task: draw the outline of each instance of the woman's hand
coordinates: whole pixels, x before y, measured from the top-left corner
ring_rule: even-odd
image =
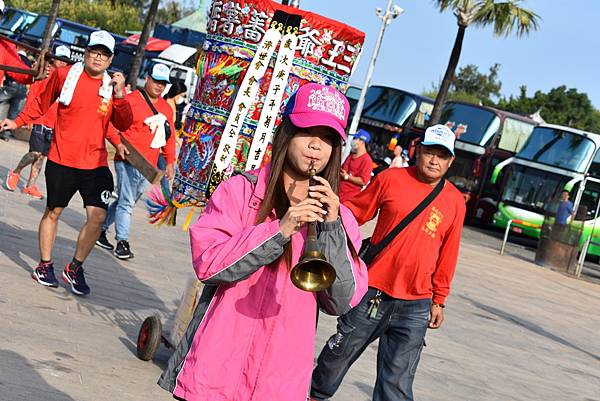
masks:
[[[327,180],[319,176],[315,176],[314,179],[319,183],[309,187],[309,197],[317,200],[325,206],[327,212],[325,220],[329,222],[337,221],[339,214],[339,205],[340,207],[339,197],[335,194]]]
[[[315,199],[307,198],[296,205],[289,207],[286,213],[280,220],[280,230],[284,237],[288,238],[300,230],[306,223],[313,222],[323,222],[325,214],[327,214],[327,211],[323,209],[323,204]]]

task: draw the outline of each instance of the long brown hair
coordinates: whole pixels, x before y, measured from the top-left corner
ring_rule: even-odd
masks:
[[[267,183],[267,188],[256,219],[257,224],[264,222],[274,208],[277,218],[282,218],[285,214],[290,206],[290,202],[285,191],[283,180],[283,169],[286,161],[290,140],[301,130],[295,126],[286,115],[275,133],[272,145],[272,154],[271,167]],[[332,151],[327,165],[319,175],[328,181],[335,193],[338,194],[342,152],[342,139],[336,132],[332,137]],[[288,266],[291,267],[291,259],[292,255],[291,242],[288,242],[285,247],[283,256]]]

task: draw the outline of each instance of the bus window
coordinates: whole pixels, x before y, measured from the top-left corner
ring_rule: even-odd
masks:
[[[544,213],[547,202],[558,199],[569,177],[542,170],[534,169],[519,165],[511,165],[503,191],[502,201],[510,205],[514,205],[529,210],[540,213]]]
[[[597,151],[589,170],[589,175],[594,176],[592,177],[600,178],[600,151]]]
[[[499,149],[509,151],[515,153],[520,151],[528,137],[529,137],[535,126],[533,124],[508,117],[504,121],[502,132],[498,146]]]
[[[456,133],[457,140],[481,146],[485,146],[499,128],[500,120],[493,112],[479,107],[466,104],[456,103],[448,103],[442,112],[441,123],[446,125]]]
[[[367,118],[394,125],[403,126],[408,119],[416,109],[416,100],[410,95],[394,89],[389,88],[372,86],[367,91],[365,102],[361,117]]]
[[[589,220],[593,219],[600,195],[600,184],[598,183],[588,181],[582,195],[580,202],[579,207],[586,207],[586,215],[585,220]],[[570,198],[573,202],[579,190],[581,182],[576,183],[570,193]]]
[[[541,163],[577,172],[584,173],[591,157],[595,150],[595,146],[593,141],[583,136],[568,132],[546,127],[536,127],[517,156],[523,159]]]
[[[415,128],[419,128],[424,129],[427,125],[431,116],[434,106],[433,104],[423,101],[420,105],[415,117],[413,125]]]
[[[58,36],[56,39],[66,43],[75,45],[81,47],[86,47],[89,40],[89,32],[84,32],[83,30],[79,30],[73,27],[69,27],[64,25],[59,29]]]

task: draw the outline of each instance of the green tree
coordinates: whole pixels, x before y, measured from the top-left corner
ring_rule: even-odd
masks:
[[[460,68],[453,80],[449,91],[446,98],[447,101],[461,101],[476,104],[489,105],[493,106],[495,102],[493,98],[500,98],[500,91],[502,84],[498,77],[498,72],[501,65],[497,63],[489,68],[489,74],[479,72],[477,65],[470,64]],[[431,89],[423,91],[422,95],[435,99],[438,96],[440,85],[433,84]]]
[[[128,30],[140,30],[142,26],[142,21],[139,15],[139,10],[131,5],[118,2],[113,6],[111,0],[62,0],[60,4],[59,17],[83,24],[107,30],[114,33],[123,34]],[[11,0],[8,4],[14,7],[28,10],[34,12],[45,14],[49,13],[51,2],[47,0]]]
[[[195,11],[196,9],[195,7],[183,5],[180,1],[172,0],[165,4],[158,10],[157,17],[157,23],[171,24],[179,20]]]
[[[477,65],[470,64],[460,68],[452,84],[452,91],[459,93],[463,93],[471,95],[475,97],[485,105],[491,105],[495,102],[491,97],[500,98],[502,84],[498,79],[498,72],[501,65],[497,63],[489,68],[489,74],[479,72]]]
[[[488,0],[433,0],[440,12],[451,10],[457,18],[458,30],[446,71],[442,80],[429,124],[435,124],[439,121],[444,104],[461,54],[463,41],[466,29],[470,26],[492,26],[496,36],[508,36],[516,29],[517,36],[522,36],[538,28],[539,15],[520,6],[521,0],[506,0],[502,1]]]
[[[498,103],[499,108],[521,114],[530,115],[538,111],[546,122],[561,125],[568,126],[597,133],[600,133],[600,112],[594,108],[587,94],[578,92],[575,88],[567,88],[565,85],[551,89],[547,94],[537,90],[532,97],[527,96],[527,90],[526,86],[521,86],[520,90],[520,94],[517,98],[512,96],[507,99],[501,99]]]

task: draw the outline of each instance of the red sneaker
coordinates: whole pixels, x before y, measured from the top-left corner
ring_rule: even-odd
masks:
[[[5,184],[6,188],[11,191],[13,191],[17,188],[20,178],[19,174],[15,174],[12,170],[9,170]]]
[[[36,199],[43,199],[43,195],[35,185],[33,185],[29,187],[24,187],[22,190],[22,192]]]

